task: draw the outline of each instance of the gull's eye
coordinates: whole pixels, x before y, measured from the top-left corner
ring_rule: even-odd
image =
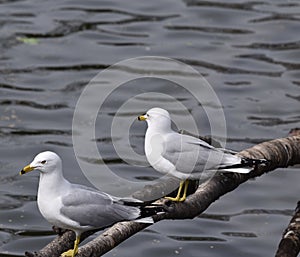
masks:
[[[40,162],[42,163],[40,164],[45,164],[46,162],[46,160],[44,160]]]

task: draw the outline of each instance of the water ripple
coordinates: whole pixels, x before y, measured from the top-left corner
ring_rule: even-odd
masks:
[[[196,60],[186,59],[176,58],[179,60],[183,62],[194,66],[198,66],[214,70],[220,73],[237,74],[250,74],[264,76],[276,77],[280,77],[281,76],[283,72],[282,71],[274,72],[265,71],[257,70],[249,70],[238,68],[232,67],[228,67],[204,61]]]
[[[300,95],[296,96],[290,95],[291,94],[286,94],[286,96],[290,98],[295,100],[300,101]]]
[[[66,92],[72,92],[81,90],[90,82],[88,81],[76,81],[72,82],[68,84],[62,89],[59,91]]]
[[[97,30],[99,25],[125,25],[133,23],[146,22],[154,22],[163,21],[170,18],[178,17],[178,15],[160,16],[147,15],[149,16],[140,15],[132,18],[119,19],[114,21],[102,21],[104,20],[98,21],[88,22],[80,20],[76,20],[66,21],[65,20],[57,21],[59,24],[57,27],[50,31],[43,33],[35,33],[31,32],[25,33],[20,33],[17,35],[30,38],[53,38],[64,37],[74,33],[85,31]]]
[[[188,6],[193,6],[212,7],[216,7],[224,9],[244,10],[253,11],[258,11],[254,9],[254,6],[259,5],[263,5],[266,3],[262,1],[248,1],[243,3],[223,2],[218,2],[194,0],[184,0],[184,1],[187,5]]]
[[[207,27],[193,26],[175,25],[168,25],[164,28],[171,30],[176,30],[181,31],[179,30],[187,31],[189,30],[194,31],[198,31],[203,32],[210,33],[233,34],[253,34],[254,32],[250,30],[234,28],[230,28],[214,27]]]
[[[276,13],[278,14],[273,14],[266,16],[262,18],[258,18],[250,20],[249,22],[255,23],[259,23],[268,22],[284,20],[289,21],[299,21],[300,19],[300,18],[292,16],[291,14],[280,14]]]
[[[145,18],[153,20],[153,21],[158,20],[163,20],[178,17],[180,16],[178,14],[164,15],[156,15],[152,13],[153,14],[144,14],[136,12],[131,12],[119,9],[98,8],[88,8],[84,6],[79,6],[81,7],[63,7],[59,9],[62,10],[67,10],[82,11],[90,13],[103,13],[116,14],[120,14],[129,16],[137,18]]]
[[[0,84],[0,88],[12,90],[23,91],[41,92],[45,91],[45,90],[37,88],[29,87],[31,88],[29,88],[18,86],[6,84],[1,83],[3,84]]]
[[[120,36],[127,37],[140,38],[138,37],[143,38],[148,38],[149,36],[148,34],[142,33],[137,33],[122,31],[114,31],[111,29],[107,29],[107,28],[105,29],[101,27],[98,27],[98,31],[101,32],[107,33],[107,34]]]
[[[258,236],[254,233],[250,232],[222,232],[221,234],[228,236],[235,237],[249,238],[253,238]]]
[[[68,108],[68,105],[59,103],[45,105],[37,103],[32,101],[24,100],[0,100],[0,105],[2,105],[23,106],[35,108],[39,109],[50,110],[55,110],[59,109]]]
[[[178,241],[197,241],[202,242],[206,241],[213,242],[222,242],[227,241],[224,239],[215,237],[203,236],[204,237],[196,236],[178,236],[170,235],[167,237]]]
[[[28,135],[72,135],[72,131],[70,130],[60,130],[42,129],[28,129],[4,127],[1,127],[0,130],[0,134],[5,135],[10,135],[8,134],[15,135],[25,136]]]
[[[252,43],[248,45],[235,45],[235,47],[243,48],[256,49],[264,49],[272,51],[284,51],[298,49],[300,48],[300,41],[295,41],[293,42],[289,42],[271,43]]]
[[[1,195],[0,198],[0,210],[13,209],[15,209],[20,207],[24,204],[22,202],[18,200],[13,197],[6,195]]]
[[[292,215],[294,211],[293,210],[289,210],[283,209],[285,210],[269,209],[246,209],[248,210],[244,210],[241,212],[229,214],[220,214],[222,215],[216,214],[211,214],[205,213],[201,214],[198,216],[199,218],[215,220],[220,221],[230,221],[230,219],[237,216],[249,215],[277,215],[290,216]]]
[[[254,124],[255,124],[263,126],[273,126],[285,124],[291,124],[295,123],[296,125],[299,121],[300,123],[300,116],[291,117],[288,119],[283,119],[276,117],[263,117],[251,116],[246,117],[250,120],[255,121]]]

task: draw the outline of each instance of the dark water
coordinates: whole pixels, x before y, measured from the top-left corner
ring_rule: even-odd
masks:
[[[300,125],[299,103],[300,99],[300,39],[299,34],[300,6],[299,1],[199,1],[192,0],[178,1],[27,1],[0,1],[0,205],[0,256],[21,256],[26,251],[33,251],[41,248],[53,238],[50,225],[41,217],[36,205],[38,173],[20,177],[16,174],[24,165],[28,164],[36,153],[49,149],[62,155],[66,177],[73,182],[88,184],[77,163],[72,146],[72,118],[76,103],[85,85],[101,70],[124,59],[147,55],[163,56],[177,59],[190,65],[204,75],[219,97],[226,115],[228,142],[227,147],[240,150],[262,141],[287,135],[289,130]],[[108,256],[178,256],[272,256],[299,197],[297,168],[282,169],[248,182],[212,205],[205,214],[192,220],[163,221],[136,235],[105,255]],[[117,157],[111,144],[109,125],[116,110],[134,91],[120,91],[115,92],[102,111],[102,119],[97,126],[97,145],[103,149],[108,165],[127,178],[160,176],[150,168],[132,168]],[[145,126],[133,124],[131,143],[137,152],[142,152]],[[176,97],[193,113],[203,113],[201,106],[183,92],[175,92]],[[133,90],[139,93],[148,87],[157,92],[165,92],[164,82],[146,82],[142,85],[137,83]],[[198,120],[200,133],[209,134],[209,125]],[[127,117],[135,117],[140,110],[132,110]],[[124,135],[118,134],[119,141]]]

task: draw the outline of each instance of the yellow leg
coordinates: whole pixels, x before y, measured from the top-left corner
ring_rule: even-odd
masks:
[[[75,255],[76,255],[78,251],[78,247],[80,240],[80,236],[77,236],[75,241],[74,242],[74,248],[67,251],[61,254],[61,257],[75,257]]]
[[[165,197],[165,198],[170,200],[173,201],[177,202],[180,201],[181,198],[180,197],[183,186],[185,182],[186,181],[180,181],[180,185],[178,189],[177,196],[175,198],[171,197]]]
[[[183,195],[179,200],[180,202],[185,201],[188,187],[189,181],[190,180],[186,180],[185,183],[184,191]]]

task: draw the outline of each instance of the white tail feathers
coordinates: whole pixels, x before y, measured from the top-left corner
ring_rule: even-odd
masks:
[[[219,171],[232,172],[245,174],[248,173],[254,169],[259,165],[265,166],[266,165],[270,162],[269,161],[265,159],[258,159],[244,158],[240,158],[240,161],[241,162],[230,165],[221,167],[219,167]]]
[[[150,224],[154,223],[154,221],[152,217],[144,217],[146,218],[142,218],[134,220],[134,222],[141,223],[145,223]]]
[[[225,168],[220,171],[224,172],[222,171],[228,172],[232,172],[245,174],[248,173],[254,169],[250,167],[246,167],[244,168]]]

